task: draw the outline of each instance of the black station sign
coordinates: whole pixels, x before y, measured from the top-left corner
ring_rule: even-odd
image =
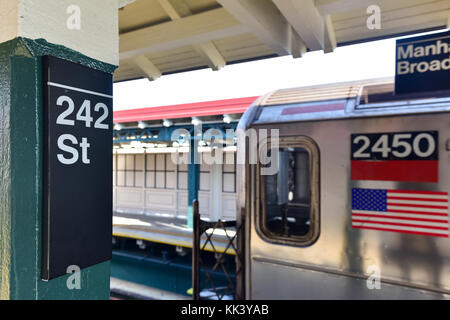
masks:
[[[435,33],[423,36],[416,37],[397,40],[396,45],[396,63],[395,94],[407,94],[434,91],[450,90],[450,30],[442,33]]]
[[[44,189],[43,235],[42,258],[42,279],[47,280],[66,274],[69,267],[76,266],[81,269],[111,259],[112,217],[112,75],[74,63],[46,55],[43,59],[44,103]]]

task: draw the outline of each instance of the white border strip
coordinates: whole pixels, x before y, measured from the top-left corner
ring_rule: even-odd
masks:
[[[430,41],[441,40],[445,39],[450,38],[450,34],[449,36],[441,37],[436,37],[428,39],[423,39],[413,40],[408,42],[402,43],[396,43],[396,47],[401,46],[413,44],[418,43],[426,42]],[[406,39],[408,38],[403,38]]]
[[[65,89],[76,91],[93,95],[95,95],[112,99],[114,97],[111,95],[109,95],[101,93],[96,92],[74,87],[69,86],[56,83],[52,82],[47,82],[48,85]]]

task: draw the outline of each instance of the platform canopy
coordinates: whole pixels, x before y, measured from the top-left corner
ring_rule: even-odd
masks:
[[[217,70],[228,64],[269,57],[289,55],[300,58],[306,51],[323,50],[327,52],[333,51],[335,47],[424,31],[446,28],[449,20],[450,0],[251,0],[121,0],[121,7],[119,14],[120,48],[120,66],[115,74],[115,81],[143,78],[154,80],[165,74],[208,67]],[[381,29],[368,29],[367,20],[375,12],[367,9],[376,4],[381,10]]]

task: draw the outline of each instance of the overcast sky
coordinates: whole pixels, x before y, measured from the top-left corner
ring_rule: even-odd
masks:
[[[114,111],[120,110],[215,100],[254,96],[258,96],[277,89],[364,79],[394,76],[395,68],[395,39],[391,39],[337,48],[333,53],[324,54],[323,51],[306,53],[302,58],[282,57],[231,65],[225,67],[219,71],[214,71],[207,69],[163,76],[155,81],[151,82],[145,79],[123,82],[114,84]]]

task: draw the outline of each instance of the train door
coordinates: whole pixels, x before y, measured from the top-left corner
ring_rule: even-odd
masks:
[[[292,298],[283,287],[288,281],[289,274],[283,271],[285,263],[280,259],[274,259],[268,258],[276,256],[271,254],[271,250],[285,250],[287,259],[291,253],[290,249],[299,250],[308,247],[312,247],[319,236],[320,230],[320,187],[319,183],[320,171],[320,161],[319,149],[316,143],[308,136],[280,137],[276,144],[270,138],[263,142],[264,146],[271,161],[265,165],[260,163],[254,167],[255,187],[255,204],[251,248],[251,298],[256,299],[277,298],[273,296],[273,292],[277,292],[278,299],[285,299]],[[259,238],[255,243],[254,238]]]

